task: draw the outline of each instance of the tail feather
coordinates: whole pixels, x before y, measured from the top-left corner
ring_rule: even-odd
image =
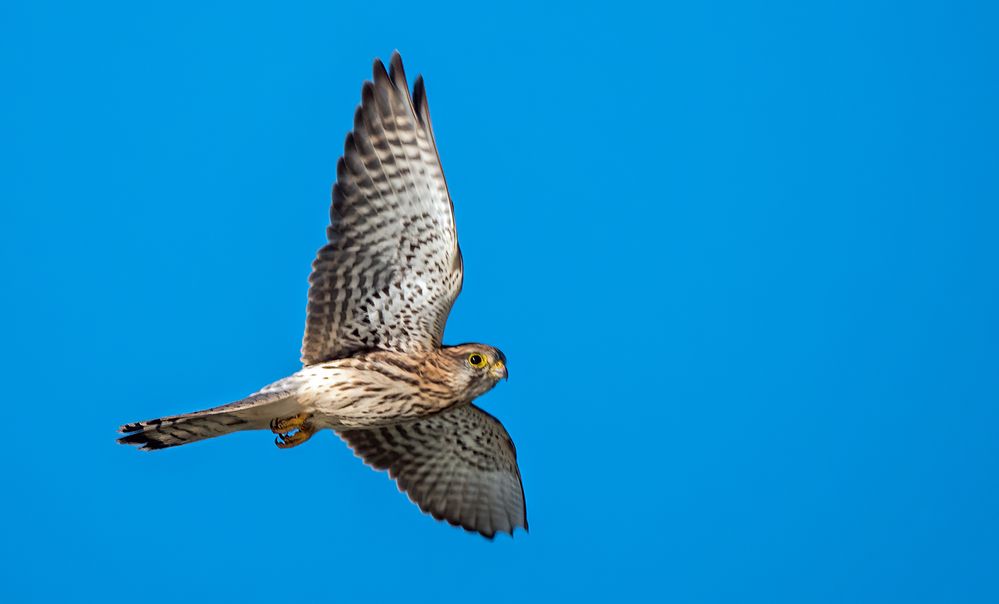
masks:
[[[218,414],[177,420],[163,419],[150,420],[124,426],[119,430],[123,432],[133,432],[117,439],[117,443],[137,446],[143,450],[155,450],[189,443],[247,429],[263,428],[266,424],[254,426],[247,420],[240,418],[234,414]]]
[[[267,429],[272,418],[292,415],[296,412],[297,402],[289,391],[273,391],[255,394],[236,402],[202,411],[125,424],[117,430],[124,435],[116,440],[121,444],[137,446],[142,450],[154,450],[181,445],[244,430]]]

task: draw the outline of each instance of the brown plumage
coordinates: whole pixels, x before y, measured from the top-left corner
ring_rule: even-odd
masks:
[[[500,422],[471,403],[507,376],[505,355],[496,348],[482,344],[441,345],[445,323],[463,282],[463,268],[451,202],[435,142],[423,80],[418,77],[411,96],[400,56],[394,53],[389,70],[375,60],[372,81],[364,83],[361,102],[337,166],[326,244],[318,252],[310,279],[306,327],[301,354],[304,368],[242,400],[208,410],[122,425],[118,442],[147,450],[167,448],[244,430],[272,430],[281,449],[300,445],[324,427],[336,431],[367,464],[387,472],[424,512],[490,538],[497,533],[527,527],[526,509],[514,444]]]

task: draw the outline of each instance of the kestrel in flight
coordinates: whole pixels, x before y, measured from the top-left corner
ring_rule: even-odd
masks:
[[[318,252],[310,278],[306,326],[301,353],[302,369],[237,402],[197,412],[121,425],[119,442],[152,451],[245,430],[271,429],[280,448],[298,447],[323,427],[333,429],[369,466],[387,472],[425,513],[488,537],[529,525],[514,444],[500,422],[471,403],[507,377],[506,358],[497,348],[482,344],[441,345],[445,322],[463,283],[463,264],[457,238],[453,210],[433,134],[423,79],[418,76],[411,96],[399,53],[395,52],[388,71],[380,60],[374,62],[373,81],[364,82],[361,102],[337,166],[326,244]]]

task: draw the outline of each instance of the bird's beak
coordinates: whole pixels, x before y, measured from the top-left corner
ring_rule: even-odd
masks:
[[[508,379],[508,371],[506,367],[504,362],[497,360],[492,366],[490,371],[493,377],[497,379]]]

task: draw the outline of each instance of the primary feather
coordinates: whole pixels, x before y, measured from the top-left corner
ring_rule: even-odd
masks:
[[[364,83],[361,103],[355,114],[353,131],[346,138],[343,155],[337,165],[337,181],[333,188],[328,242],[317,254],[310,279],[306,328],[302,348],[302,363],[313,364],[372,349],[412,352],[439,349],[448,313],[462,285],[462,264],[451,203],[431,127],[425,91],[421,79],[417,81],[416,94],[411,98],[399,54],[394,54],[389,74],[380,61],[375,61],[373,81]]]

